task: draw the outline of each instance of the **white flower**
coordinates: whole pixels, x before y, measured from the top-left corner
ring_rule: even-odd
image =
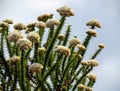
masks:
[[[31,48],[32,48],[32,42],[30,40],[26,39],[19,39],[16,44],[19,48],[20,47],[21,50],[27,50]]]
[[[70,50],[69,48],[61,45],[57,45],[56,48],[56,50],[55,50],[58,54],[62,54],[68,56],[70,56],[71,55]]]
[[[74,16],[74,12],[73,11],[70,7],[66,6],[65,6],[58,8],[56,11],[63,17],[67,17]]]
[[[32,73],[38,73],[42,71],[43,67],[44,66],[38,63],[33,63],[28,67],[28,71]]]
[[[23,36],[21,34],[18,30],[14,30],[13,32],[9,32],[8,35],[7,39],[9,40],[7,41],[13,42],[17,42],[18,40],[23,38]]]

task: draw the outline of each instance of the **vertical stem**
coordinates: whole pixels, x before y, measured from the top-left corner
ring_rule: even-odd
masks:
[[[48,46],[45,58],[45,60],[43,72],[43,74],[46,68],[47,63],[50,55],[50,53],[53,48],[58,35],[60,32],[62,28],[65,21],[65,17],[62,17],[61,19],[61,23],[56,30],[54,35],[51,41],[49,46]]]
[[[24,60],[24,50],[22,50],[21,55],[21,87],[22,91],[25,91],[25,73]]]
[[[41,44],[43,37],[44,33],[44,29],[45,28],[41,27],[39,29],[40,41],[40,45],[39,43],[40,48],[41,46],[42,42]]]

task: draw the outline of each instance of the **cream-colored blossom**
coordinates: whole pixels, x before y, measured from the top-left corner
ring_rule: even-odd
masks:
[[[87,78],[90,80],[94,80],[95,81],[97,77],[97,76],[98,75],[91,73],[87,75]]]
[[[70,45],[75,46],[78,44],[80,44],[80,39],[74,37],[70,40],[69,41]]]
[[[4,22],[0,22],[0,27],[4,29],[4,28],[8,28],[9,26],[9,24]]]
[[[82,59],[82,55],[80,53],[78,56],[79,61],[80,60]]]
[[[8,34],[7,38],[9,42],[16,42],[20,39],[23,38],[23,37],[19,31],[18,30],[14,30],[14,31],[8,33]]]
[[[92,91],[94,90],[90,87],[86,87],[86,91]]]
[[[16,65],[16,63],[20,61],[20,57],[18,56],[14,56],[16,55],[12,56],[12,57],[8,59],[9,64],[12,65]]]
[[[78,44],[77,47],[80,51],[85,51],[86,49],[84,45]]]
[[[67,17],[74,16],[74,12],[73,11],[70,7],[66,6],[65,6],[58,8],[56,11],[63,17]]]
[[[104,49],[104,44],[99,44],[98,47],[102,49],[103,47]]]
[[[26,39],[19,39],[16,44],[19,48],[20,47],[21,50],[27,50],[31,48],[32,48],[32,42],[30,40]]]
[[[60,45],[57,45],[55,48],[57,49],[55,50],[58,54],[62,54],[68,56],[70,56],[71,55],[70,50],[68,47]]]
[[[28,39],[34,43],[39,43],[40,38],[39,34],[33,31],[34,32],[29,32],[27,36],[27,40]]]
[[[13,20],[11,19],[3,19],[5,20],[1,21],[9,24],[13,24]]]
[[[19,30],[25,30],[26,28],[26,26],[22,23],[17,23],[14,25],[14,29]]]
[[[51,28],[52,28],[56,25],[59,25],[60,23],[60,21],[56,19],[48,19],[50,20],[46,21],[46,27]]]
[[[65,35],[63,34],[59,34],[58,37],[59,40],[64,40],[65,39]]]
[[[82,90],[82,91],[86,89],[86,86],[83,84],[78,84],[78,89]]]
[[[46,48],[44,47],[40,47],[42,48],[38,48],[38,51],[40,54],[45,52],[46,50]]]
[[[93,59],[92,59],[88,61],[88,65],[91,66],[98,66],[99,65],[98,61],[97,61]]]
[[[53,16],[53,14],[43,14],[39,16],[38,15],[38,19],[37,17],[38,21],[41,21],[46,22],[47,20],[52,18]]]
[[[44,66],[38,63],[33,63],[28,67],[28,71],[32,73],[38,73],[42,71],[43,67]]]
[[[92,36],[96,37],[97,36],[97,32],[95,30],[91,29],[90,28],[87,32],[86,30],[86,33]]]
[[[95,27],[101,28],[101,24],[99,20],[97,19],[91,19],[90,21],[85,24],[88,26],[93,26],[91,27],[97,26]]]
[[[28,24],[27,27],[28,28],[34,28],[36,23],[34,22],[32,22]]]
[[[86,61],[81,61],[81,64],[84,65],[88,65],[88,62]]]
[[[46,27],[46,23],[45,23],[41,21],[39,23],[38,21],[35,25],[35,27],[39,27],[37,28],[44,27],[42,28]]]

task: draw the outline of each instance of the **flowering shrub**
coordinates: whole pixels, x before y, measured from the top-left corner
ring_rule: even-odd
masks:
[[[87,35],[84,41],[82,41],[76,37],[76,36],[69,40],[70,30],[71,32],[71,27],[72,26],[68,25],[66,31],[65,29],[65,34],[61,34],[61,32],[67,17],[75,16],[74,15],[74,11],[73,13],[72,9],[67,6],[65,6],[58,8],[57,11],[61,17],[61,20],[53,19],[53,14],[45,14],[38,16],[38,22],[31,23],[27,25],[25,25],[22,23],[17,23],[13,25],[15,31],[11,31],[9,27],[14,22],[10,19],[7,19],[3,20],[0,24],[0,91],[55,91],[92,91],[93,86],[96,81],[97,76],[91,72],[93,68],[99,65],[98,61],[95,59],[96,57],[104,47],[104,45],[99,43],[98,48],[91,58],[87,61],[84,61],[84,55],[86,52],[90,41],[92,37],[97,37],[97,33],[95,30],[96,27],[101,29],[101,24],[97,19],[93,19],[86,23],[86,25],[90,27],[89,28],[86,32]],[[46,41],[43,41],[43,36],[45,32],[46,27],[49,28],[49,32]],[[25,33],[23,37],[23,32],[20,31],[25,31]]]

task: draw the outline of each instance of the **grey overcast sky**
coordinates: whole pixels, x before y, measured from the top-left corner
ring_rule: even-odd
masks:
[[[89,28],[85,26],[85,23],[89,20],[93,18],[96,18],[100,20],[102,24],[102,28],[100,29],[96,29],[98,33],[98,37],[93,39],[90,44],[91,44],[88,49],[87,55],[85,60],[86,60],[90,57],[91,53],[95,51],[97,49],[97,45],[100,43],[104,43],[105,44],[105,48],[97,58],[100,64],[100,66],[95,68],[96,69],[92,72],[98,75],[98,78],[96,83],[94,87],[94,91],[120,91],[120,47],[120,20],[120,0],[0,0],[0,21],[1,21],[5,18],[9,18],[13,19],[15,23],[19,22],[23,22],[26,24],[33,21],[37,21],[36,18],[38,16],[43,13],[52,13],[54,14],[54,18],[58,18],[59,20],[59,16],[56,11],[57,8],[64,5],[67,5],[71,7],[75,13],[75,16],[67,19],[67,23],[71,24],[72,26],[71,36],[73,36],[75,35],[82,40],[83,40],[85,36],[85,31]]]

